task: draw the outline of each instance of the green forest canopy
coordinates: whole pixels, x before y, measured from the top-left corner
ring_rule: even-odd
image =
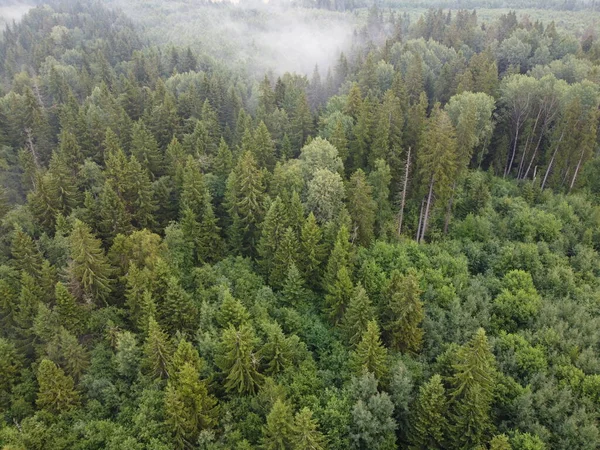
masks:
[[[305,74],[285,72],[260,55],[261,45],[238,52],[239,35],[220,34],[214,24],[181,42],[158,38],[162,26],[154,16],[130,18],[95,1],[38,6],[4,31],[0,53],[0,439],[1,449],[524,449],[594,449],[599,447],[600,377],[600,195],[598,147],[600,48],[596,29],[557,24],[509,10],[484,21],[477,11],[428,9],[418,18],[390,6],[349,5],[344,13],[329,4],[305,4],[280,11],[252,5],[202,4],[181,31],[193,29],[197,17],[236,19],[277,38],[270,24],[284,15],[352,29],[334,60]],[[573,9],[591,16],[596,6],[572,1]]]

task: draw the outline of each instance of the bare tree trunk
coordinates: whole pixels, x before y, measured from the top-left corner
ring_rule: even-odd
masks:
[[[542,132],[539,137],[538,141],[531,158],[525,173],[522,179],[526,179],[532,166],[540,146],[542,138],[544,133]]]
[[[572,190],[579,172],[583,158],[585,150],[585,147],[582,151],[573,176],[570,184],[569,191],[570,192]]]
[[[405,174],[403,182],[403,188],[402,192],[398,223],[398,235],[401,235],[403,220],[405,204],[409,173],[411,152],[411,147],[409,147],[408,152],[407,159],[405,167]]]
[[[434,176],[432,175],[430,182],[429,191],[424,215],[423,219],[423,223],[420,237],[419,242],[423,242],[427,229],[428,222],[430,211],[431,202],[433,194]]]
[[[31,133],[31,128],[27,128],[24,130],[27,138],[27,145],[33,157],[34,163],[39,170],[40,166],[39,159],[34,145],[33,140]]]
[[[527,139],[525,147],[522,155],[520,160],[518,172],[517,179],[521,179],[521,176],[524,163],[529,147],[530,143],[532,142],[536,132],[538,123],[542,112],[542,108],[541,107],[536,118],[533,129],[531,133],[531,136]]]
[[[507,161],[507,165],[506,165],[503,177],[505,178],[510,171],[511,168],[513,163],[516,152],[516,149],[518,144],[518,140],[520,127],[519,122],[517,122],[517,128],[511,155]]]
[[[424,211],[425,198],[423,198],[421,204],[419,216],[419,220],[418,227],[415,239],[419,243],[421,230],[423,219],[423,209]]]
[[[451,217],[453,202],[456,186],[456,181],[454,181],[450,198],[447,207],[445,216],[444,229],[444,234],[448,233],[449,224]]]
[[[541,190],[545,189],[546,182],[553,165],[555,158],[560,147],[560,144],[564,135],[564,129],[560,137],[552,156],[545,173],[541,186]]]

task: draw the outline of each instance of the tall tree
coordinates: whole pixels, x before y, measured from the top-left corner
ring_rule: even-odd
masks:
[[[351,365],[355,372],[360,375],[363,372],[369,372],[374,374],[377,379],[383,379],[387,374],[387,359],[388,355],[387,350],[383,345],[380,338],[380,330],[376,320],[370,320],[366,330],[351,357]]]

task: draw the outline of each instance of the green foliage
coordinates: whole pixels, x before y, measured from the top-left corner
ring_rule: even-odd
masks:
[[[243,395],[256,393],[263,377],[258,371],[258,357],[254,351],[256,340],[253,329],[248,325],[241,325],[237,328],[231,325],[223,331],[220,344],[220,356],[217,362],[225,377],[224,386],[228,392],[236,392]]]
[[[366,331],[363,334],[361,339],[351,357],[351,365],[356,373],[359,374],[366,372],[372,373],[378,379],[384,378],[387,374],[387,358],[388,354],[386,349],[381,342],[379,326],[376,321],[372,320],[368,323]]]
[[[43,359],[40,363],[37,372],[37,380],[39,387],[36,403],[40,408],[51,413],[59,413],[66,412],[76,407],[79,401],[78,393],[74,389],[74,383],[72,378],[66,375],[63,370],[58,367],[51,361],[47,359]]]

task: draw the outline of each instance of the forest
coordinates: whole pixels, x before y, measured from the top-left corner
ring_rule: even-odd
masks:
[[[416,1],[256,2],[51,0],[38,6],[8,5],[0,42],[0,449],[5,450],[251,450],[391,450],[395,449],[592,450],[600,448],[600,34],[595,1]]]

